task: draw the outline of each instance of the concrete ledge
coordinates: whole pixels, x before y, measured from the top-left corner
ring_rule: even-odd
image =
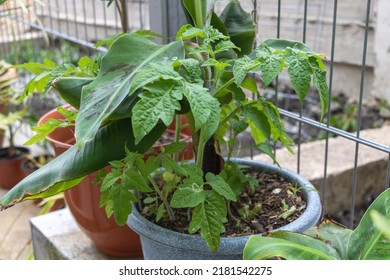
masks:
[[[340,137],[329,138],[328,147],[328,162],[327,167],[326,194],[324,200],[326,210],[333,213],[350,209],[351,203],[356,144],[353,141]],[[356,205],[363,203],[368,196],[373,196],[375,197],[385,189],[387,166],[389,155],[370,147],[360,144],[358,152],[358,171],[356,195]],[[325,160],[325,156],[326,144],[324,140],[301,144],[300,174],[315,185],[322,195]],[[365,130],[361,131],[360,137],[390,147],[390,125],[386,125],[381,128]],[[282,167],[295,171],[297,170],[297,148],[294,147],[295,155],[291,154],[285,149],[277,150],[276,157]],[[272,161],[265,155],[259,155],[254,159],[270,162]]]
[[[99,252],[95,247],[91,240],[81,231],[70,212],[69,209],[65,208],[45,215],[35,217],[30,220],[33,247],[34,251],[34,256],[36,260],[102,260],[115,259]]]

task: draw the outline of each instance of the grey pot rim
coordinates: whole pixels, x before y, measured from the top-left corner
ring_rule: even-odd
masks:
[[[276,173],[291,182],[295,182],[298,186],[302,187],[301,192],[307,203],[305,210],[299,218],[288,224],[275,230],[281,230],[298,232],[302,232],[316,225],[320,219],[322,212],[320,197],[314,186],[309,181],[297,174],[287,169],[278,167],[277,165],[256,161],[244,159],[231,159],[237,163],[249,166],[253,169],[260,168],[264,172]],[[144,218],[139,212],[135,204],[133,204],[133,209],[127,220],[127,225],[135,231],[141,236],[154,240],[154,242],[160,243],[170,247],[175,247],[179,243],[182,249],[197,252],[208,253],[212,254],[202,237],[198,234],[187,234],[174,231],[160,226]],[[243,249],[251,235],[227,237],[221,237],[220,242],[220,247],[216,253],[221,254],[227,253],[228,254],[235,250],[239,251]],[[165,236],[169,236],[169,238],[161,238]],[[184,238],[188,242],[183,242]]]

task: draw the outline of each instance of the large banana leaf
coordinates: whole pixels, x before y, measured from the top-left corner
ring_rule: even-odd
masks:
[[[259,260],[270,259],[274,257],[281,257],[288,260],[333,260],[338,259],[336,254],[333,250],[332,254],[328,254],[332,249],[322,242],[311,237],[291,232],[285,232],[282,239],[281,236],[275,237],[253,236],[249,239],[244,249],[243,256],[244,260]]]
[[[130,90],[133,79],[140,70],[152,63],[172,63],[172,60],[184,59],[184,49],[182,41],[177,41],[167,45],[158,45],[144,38],[143,36],[134,33],[121,36],[112,44],[109,50],[102,59],[101,67],[97,78],[91,83],[83,87],[80,108],[78,116],[76,120],[76,138],[78,149],[86,143],[94,138],[102,122],[108,118],[129,94],[135,93],[136,89]]]
[[[386,237],[389,232],[390,210],[390,188],[379,196],[367,210],[357,228],[353,231],[349,230],[329,221],[323,222],[319,227],[311,229],[303,234],[289,232],[279,231],[271,233],[266,237],[260,236],[252,236],[248,241],[244,249],[244,259],[265,259],[278,256],[287,259],[295,260],[332,259],[355,260],[390,260],[390,240]]]
[[[203,27],[208,25],[208,22],[211,18],[216,0],[182,0],[182,6],[183,4],[185,14],[187,18],[188,23],[199,28],[203,28]]]
[[[94,140],[87,143],[79,151],[75,145],[68,150],[21,181],[4,196],[0,198],[0,209],[4,209],[24,200],[51,196],[68,189],[76,185],[87,175],[108,165],[109,161],[121,159],[125,156],[125,144],[132,151],[136,151],[143,153],[149,149],[161,135],[166,128],[163,124],[159,124],[155,127],[151,137],[145,138],[137,145],[135,145],[131,124],[131,119],[124,119],[111,122],[100,128]]]
[[[77,109],[80,109],[80,104],[82,88],[86,85],[90,84],[94,80],[93,78],[77,77],[62,77],[56,79],[52,82],[51,86],[56,89],[63,99],[73,107]]]
[[[357,228],[352,233],[348,243],[348,255],[349,259],[362,260],[371,260],[375,259],[386,260],[390,260],[390,243],[381,229],[374,225],[371,214],[373,212],[381,214],[388,220],[390,220],[390,188],[381,194],[372,204],[367,210],[361,220]]]
[[[220,19],[225,26],[227,30],[231,40],[236,46],[240,48],[240,51],[237,52],[239,56],[250,54],[252,51],[255,38],[256,26],[253,20],[251,14],[245,12],[238,1],[231,1],[225,8],[221,14]]]
[[[75,108],[80,109],[81,95],[83,87],[89,84],[94,80],[93,78],[77,77],[62,77],[53,81],[52,86],[56,89],[63,99]],[[135,103],[138,94],[134,94],[131,96],[126,96],[119,106],[112,112],[108,119],[110,120],[114,120],[131,117],[131,110]]]

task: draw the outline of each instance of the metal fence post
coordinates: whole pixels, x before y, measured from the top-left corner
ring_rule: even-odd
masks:
[[[178,30],[180,26],[186,22],[186,20],[181,4],[181,0],[154,0],[149,2],[149,10],[150,24],[151,30],[160,34],[165,37],[164,38],[156,40],[160,43],[165,43],[174,39]]]

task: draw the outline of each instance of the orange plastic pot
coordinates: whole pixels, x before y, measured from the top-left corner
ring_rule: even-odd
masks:
[[[99,208],[100,196],[100,186],[93,183],[98,172],[91,174],[77,186],[69,190],[65,191],[64,196],[67,204],[78,225],[85,234],[89,236],[98,250],[108,255],[123,258],[142,258],[142,250],[139,236],[127,226],[118,226],[113,217],[107,218],[104,208]],[[74,131],[74,127],[69,127],[65,128],[59,128],[52,132],[47,138],[52,145],[57,156],[69,149],[75,142]],[[49,118],[63,119],[63,116],[55,109],[46,114],[39,120],[38,125],[43,123]],[[184,156],[188,159],[193,157],[192,147],[187,149]]]

